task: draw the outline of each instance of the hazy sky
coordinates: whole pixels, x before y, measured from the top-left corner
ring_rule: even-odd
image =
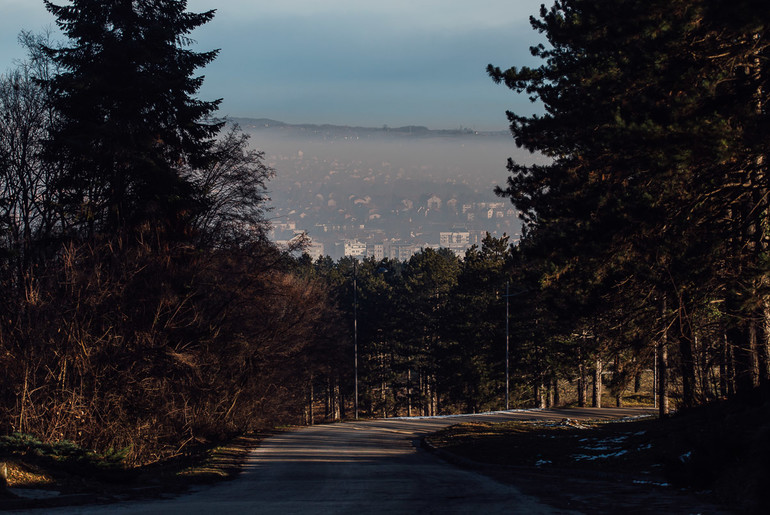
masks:
[[[506,129],[505,109],[529,113],[536,108],[503,86],[495,85],[485,73],[488,62],[503,67],[535,64],[528,48],[542,39],[528,24],[529,15],[537,14],[541,0],[254,0],[188,0],[190,11],[218,10],[213,21],[192,33],[200,49],[222,49],[219,58],[202,72],[207,78],[199,96],[204,99],[224,98],[221,114],[232,116],[266,117],[293,123],[328,123],[370,126],[418,124],[436,128]],[[6,70],[24,54],[15,39],[21,28],[38,32],[55,22],[40,0],[0,0],[0,71]]]

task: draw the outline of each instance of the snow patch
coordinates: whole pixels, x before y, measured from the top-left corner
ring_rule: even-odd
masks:
[[[619,450],[619,451],[597,455],[578,454],[570,456],[576,461],[592,461],[602,459],[612,458],[621,456],[626,454],[629,452],[626,450]]]
[[[18,488],[8,488],[9,491],[21,498],[28,499],[37,500],[55,498],[62,494],[58,491],[38,489]]]
[[[667,487],[670,486],[669,484],[664,482],[665,483],[651,481],[641,480],[634,480],[633,483],[636,484],[654,485],[655,486]]]

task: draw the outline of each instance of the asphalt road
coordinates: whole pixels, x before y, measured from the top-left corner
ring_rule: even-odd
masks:
[[[632,416],[644,412],[637,409],[559,409],[555,410],[517,411],[459,417],[390,419],[322,425],[291,431],[269,438],[251,453],[241,474],[234,480],[203,487],[172,499],[49,509],[44,513],[68,514],[127,513],[156,514],[283,514],[364,513],[477,514],[530,514],[565,513],[524,495],[512,486],[502,484],[480,474],[453,466],[416,446],[419,437],[460,421],[474,420],[497,421],[516,419],[547,419],[551,420]],[[24,513],[43,513],[37,510]]]

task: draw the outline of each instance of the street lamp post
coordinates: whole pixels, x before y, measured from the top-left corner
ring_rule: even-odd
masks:
[[[509,409],[509,391],[510,378],[509,355],[509,301],[510,297],[513,297],[531,292],[531,290],[523,290],[512,293],[509,292],[510,281],[506,281],[506,291],[505,295],[506,301],[506,340],[505,345],[506,349],[505,364],[505,410]]]
[[[509,296],[509,282],[506,282],[506,344],[505,351],[506,349],[505,358],[505,383],[505,409],[508,410],[509,408]]]
[[[357,259],[354,258],[353,290],[354,296],[354,402],[355,420],[359,420],[359,408],[358,385],[358,349],[357,326]]]

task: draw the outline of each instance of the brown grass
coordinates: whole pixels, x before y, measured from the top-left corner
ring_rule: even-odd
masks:
[[[440,449],[474,462],[491,466],[503,476],[517,475],[516,484],[527,481],[527,476],[548,475],[560,488],[546,491],[544,495],[561,495],[576,478],[592,478],[604,481],[598,488],[609,496],[607,485],[623,481],[629,484],[660,485],[668,494],[681,490],[708,494],[711,499],[742,512],[762,513],[770,503],[770,465],[770,387],[758,390],[750,397],[711,404],[661,420],[656,418],[623,422],[590,422],[545,424],[541,422],[509,422],[498,424],[464,424],[448,428],[428,437],[429,442]],[[586,486],[573,487],[571,502],[582,494],[576,491]],[[615,505],[609,512],[623,511]],[[601,503],[601,499],[593,498],[590,503]]]
[[[249,453],[268,433],[256,433],[242,436],[218,445],[200,448],[195,452],[149,465],[131,468],[119,475],[114,474],[106,478],[98,474],[78,474],[51,461],[41,463],[32,458],[17,458],[8,461],[8,486],[14,488],[58,491],[61,495],[78,494],[92,494],[102,496],[118,496],[122,499],[158,495],[165,493],[182,491],[191,485],[231,479],[236,476]],[[35,507],[37,501],[25,501],[24,507]]]

